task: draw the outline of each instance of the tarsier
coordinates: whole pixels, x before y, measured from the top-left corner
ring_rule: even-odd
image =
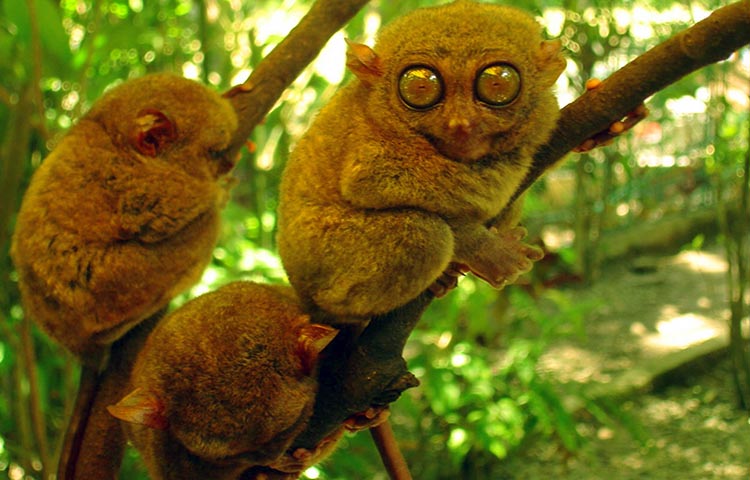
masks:
[[[462,0],[443,6],[418,9],[383,28],[374,48],[351,43],[347,66],[357,77],[331,100],[293,150],[282,179],[279,215],[279,251],[291,283],[307,304],[337,317],[336,321],[365,318],[392,310],[430,288],[450,269],[468,270],[494,286],[501,287],[532,267],[532,261],[541,258],[541,251],[522,242],[524,230],[516,226],[518,206],[498,226],[488,224],[504,207],[530,167],[535,149],[547,140],[558,118],[558,106],[551,89],[565,66],[558,41],[543,41],[539,26],[529,14],[514,8]]]
[[[163,319],[151,334],[136,360],[131,379],[131,393],[109,409],[113,415],[129,423],[125,424],[129,438],[141,454],[153,480],[197,478],[234,479],[250,467],[261,465],[286,471],[291,468],[294,479],[299,474],[296,463],[304,463],[304,454],[297,461],[285,453],[292,441],[306,425],[311,414],[317,390],[316,367],[319,353],[333,338],[338,331],[328,326],[311,324],[290,287],[236,282],[192,300]]]
[[[36,171],[22,203],[14,233],[11,254],[18,271],[22,301],[27,314],[52,337],[93,368],[99,368],[109,345],[139,322],[166,306],[175,295],[198,280],[210,260],[219,229],[219,212],[226,201],[231,184],[228,174],[235,160],[224,154],[238,121],[230,102],[198,83],[169,74],[156,74],[125,82],[104,95],[70,131]]]

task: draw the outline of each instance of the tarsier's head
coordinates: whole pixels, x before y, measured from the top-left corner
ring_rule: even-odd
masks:
[[[520,147],[534,147],[546,141],[557,119],[558,107],[550,89],[565,66],[558,41],[542,41],[540,26],[529,14],[515,8],[460,0],[449,5],[419,9],[396,20],[383,29],[374,48],[352,43],[347,64],[370,94],[373,109],[383,108],[391,115],[379,115],[405,125],[410,132],[425,137],[442,155],[461,162],[472,162],[494,153],[510,151]]]
[[[198,83],[172,74],[153,74],[125,82],[111,90],[98,100],[84,118],[98,123],[106,132],[119,152],[127,152],[144,161],[151,159],[162,160],[183,168],[191,175],[221,177],[233,168],[235,159],[226,156],[226,149],[237,126],[237,116],[230,103],[217,93]]]

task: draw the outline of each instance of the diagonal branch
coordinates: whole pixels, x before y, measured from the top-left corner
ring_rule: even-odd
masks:
[[[238,151],[242,147],[254,128],[260,123],[286,89],[319,53],[331,36],[346,24],[369,0],[317,0],[302,20],[286,37],[256,68],[245,83],[234,88],[227,93],[240,119],[240,125],[229,150]]]
[[[726,59],[735,51],[750,42],[750,0],[743,0],[718,9],[705,19],[653,48],[635,59],[613,74],[598,87],[587,92],[562,110],[559,122],[550,140],[535,155],[533,168],[517,191],[514,198],[520,195],[548,169],[555,164],[572,149],[597,133],[607,129],[611,123],[621,119],[649,97],[690,73],[708,65]]]

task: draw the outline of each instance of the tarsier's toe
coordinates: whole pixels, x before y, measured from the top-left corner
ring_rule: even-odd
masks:
[[[390,411],[387,406],[380,406],[378,407],[371,407],[364,411],[350,416],[344,423],[345,428],[350,431],[357,431],[374,427],[386,421],[390,415]]]
[[[635,125],[648,116],[649,112],[643,103],[641,103],[621,119],[612,123],[608,128],[595,134],[591,137],[585,140],[579,145],[572,150],[575,152],[582,153],[587,152],[595,148],[611,144],[614,139],[634,127]],[[599,87],[602,83],[599,79],[593,78],[586,81],[586,91],[593,90]]]
[[[444,296],[451,290],[457,287],[458,279],[466,274],[469,270],[467,266],[457,263],[450,263],[446,269],[436,281],[427,289],[437,298]]]
[[[497,235],[502,241],[502,245],[491,262],[481,265],[483,268],[471,269],[474,274],[495,288],[501,289],[510,284],[516,282],[521,275],[531,270],[535,262],[543,258],[544,254],[542,248],[522,242],[528,231],[524,228],[519,226],[509,229],[500,230],[492,228],[491,231]]]

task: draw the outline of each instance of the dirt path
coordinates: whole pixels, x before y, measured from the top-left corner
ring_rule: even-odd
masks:
[[[554,346],[543,358],[543,368],[553,371],[561,380],[585,383],[591,389],[636,388],[641,390],[650,384],[654,374],[669,370],[689,358],[726,344],[727,317],[725,283],[726,265],[718,253],[683,252],[678,255],[645,258],[608,267],[603,278],[592,287],[575,293],[578,301],[595,301],[597,306],[586,321],[586,339],[565,339]],[[643,429],[646,444],[639,443],[623,426],[604,426],[585,415],[580,415],[578,429],[590,442],[579,454],[571,456],[554,445],[535,445],[508,462],[506,479],[614,480],[637,479],[750,479],[750,428],[747,415],[736,409],[729,362],[720,355],[680,370],[680,375],[668,377],[671,384],[660,382],[661,387],[647,393],[632,393],[619,405],[633,419],[629,424]]]

